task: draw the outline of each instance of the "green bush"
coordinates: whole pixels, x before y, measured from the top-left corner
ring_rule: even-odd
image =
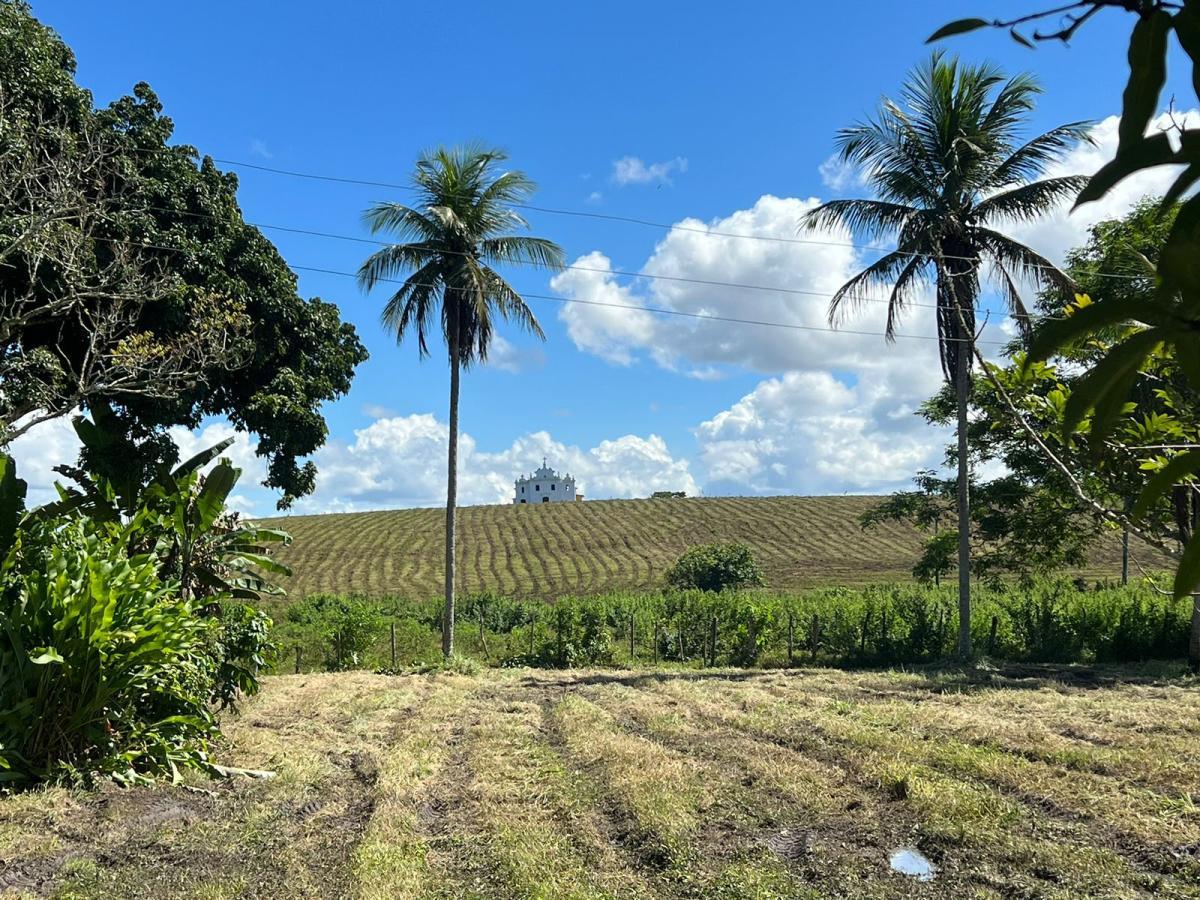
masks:
[[[19,782],[58,779],[81,781],[102,774],[126,781],[140,780],[141,773],[168,772],[176,776],[181,766],[201,764],[215,723],[208,709],[212,686],[206,645],[215,622],[196,615],[190,605],[180,599],[176,586],[160,579],[153,556],[128,557],[120,540],[83,518],[61,526],[30,529],[21,533],[4,561],[0,629],[4,644],[0,659],[0,779]]]
[[[765,581],[750,548],[743,544],[736,543],[715,543],[694,547],[685,552],[665,574],[667,584],[679,590],[694,589],[713,592],[761,586]]]
[[[378,604],[366,598],[355,596],[345,597],[325,594],[311,596],[287,610],[287,620],[300,628],[300,633],[314,643],[327,671],[338,671],[361,667],[368,650],[375,644],[385,627],[384,617]]]

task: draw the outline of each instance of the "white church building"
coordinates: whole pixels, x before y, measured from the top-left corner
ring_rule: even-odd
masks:
[[[582,495],[576,494],[575,478],[569,474],[560,474],[548,466],[545,458],[542,466],[529,476],[522,475],[515,481],[513,505],[558,502],[571,502],[583,499]]]

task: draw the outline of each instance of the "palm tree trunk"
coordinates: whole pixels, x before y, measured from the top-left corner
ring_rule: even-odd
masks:
[[[959,631],[956,655],[963,660],[969,659],[972,651],[970,625],[970,526],[968,431],[968,404],[970,392],[970,377],[971,355],[966,344],[958,351],[955,378],[957,413],[958,479],[957,488],[959,608]]]
[[[460,348],[456,322],[450,349],[451,378],[450,384],[449,428],[446,519],[445,524],[445,606],[443,620],[442,646],[444,657],[449,658],[454,654],[455,606],[457,464],[460,373]]]

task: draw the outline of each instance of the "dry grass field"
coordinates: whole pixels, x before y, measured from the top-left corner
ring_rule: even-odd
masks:
[[[572,504],[466,507],[459,511],[460,591],[489,591],[512,597],[550,597],[646,588],[658,584],[667,567],[688,547],[704,542],[740,540],[752,546],[772,588],[791,589],[836,584],[849,585],[910,578],[922,535],[917,530],[897,523],[863,532],[857,519],[878,497],[842,496],[832,497],[720,498],[594,501]],[[437,508],[285,517],[263,523],[289,530],[295,542],[279,556],[295,570],[285,586],[291,597],[327,592],[422,598],[439,595],[444,559],[444,511]],[[1110,577],[1120,572],[1116,540],[1101,541],[1087,574]]]
[[[362,673],[276,677],[229,722],[224,762],[275,771],[275,778],[88,793],[55,789],[0,799],[0,892],[68,898],[411,898],[1200,897],[1200,689],[1168,671],[1025,669],[986,673],[932,672],[534,671],[386,677]],[[937,869],[926,883],[889,870],[889,854],[903,847],[921,851]]]

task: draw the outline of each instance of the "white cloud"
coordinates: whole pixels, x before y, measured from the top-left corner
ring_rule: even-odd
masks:
[[[886,302],[866,302],[836,332],[828,329],[828,300],[840,285],[877,256],[848,247],[851,236],[840,230],[796,236],[799,219],[820,200],[766,196],[750,207],[709,223],[688,219],[662,240],[639,272],[665,279],[619,278],[605,255],[595,251],[553,279],[551,287],[568,297],[626,306],[652,306],[686,313],[777,323],[782,328],[715,322],[602,306],[567,304],[559,314],[576,346],[621,366],[648,363],[695,378],[746,369],[772,375],[734,405],[701,423],[695,431],[699,447],[698,467],[706,493],[818,493],[886,490],[905,485],[916,469],[941,461],[947,434],[930,427],[914,412],[941,384],[932,291],[921,290],[899,323],[900,337],[892,344],[885,342]],[[982,337],[988,351],[999,349],[989,342],[1005,339],[999,324],[993,323]],[[751,289],[745,285],[780,287],[790,292]]]
[[[71,416],[66,416],[39,424],[18,438],[6,449],[16,460],[17,475],[28,483],[27,504],[30,508],[58,498],[53,486],[56,481],[69,483],[69,479],[64,478],[53,471],[55,466],[66,464],[73,465],[77,462],[81,445],[74,431]]]
[[[66,416],[40,424],[13,442],[8,449],[17,462],[18,475],[29,483],[27,504],[32,507],[55,499],[54,482],[71,483],[53,471],[55,466],[77,463],[81,445],[73,429],[72,417]],[[254,490],[266,476],[265,461],[255,455],[257,443],[253,436],[238,432],[228,422],[214,422],[195,432],[182,427],[170,428],[169,434],[180,450],[180,460],[185,460],[229,437],[235,437],[235,443],[222,454],[244,471],[238,486],[241,491]],[[251,511],[255,503],[242,493],[234,507],[244,512]]]
[[[765,380],[732,406],[704,422],[696,430],[707,493],[801,494],[828,494],[893,490],[905,485],[917,469],[939,464],[947,431],[930,428],[905,401],[913,391],[897,390],[877,374],[850,384],[825,372],[790,372],[778,378]],[[938,380],[935,374],[918,393],[932,394]]]
[[[585,202],[592,205],[600,204],[603,200],[603,194],[599,191],[592,191],[586,198]]]
[[[546,358],[543,350],[537,346],[518,347],[497,333],[492,339],[489,349],[487,366],[512,374],[543,366]]]
[[[1088,229],[1097,222],[1120,217],[1142,198],[1162,196],[1180,171],[1174,166],[1164,166],[1143,171],[1124,180],[1099,200],[1082,206],[1074,211],[1065,206],[1031,224],[1010,225],[1005,232],[1028,244],[1056,263],[1061,263],[1067,251],[1086,243]],[[1046,177],[1080,174],[1091,175],[1115,156],[1118,140],[1119,116],[1109,116],[1095,125],[1091,132],[1095,146],[1079,145],[1046,170]],[[1183,113],[1175,113],[1175,120],[1193,128],[1200,125],[1200,111],[1192,110]],[[1171,127],[1171,117],[1164,112],[1152,121],[1149,132]]]
[[[252,153],[261,157],[267,160],[273,159],[274,155],[269,148],[266,142],[260,138],[253,138],[250,143],[250,149]]]
[[[840,154],[834,154],[829,157],[817,168],[823,184],[832,191],[840,192],[853,187],[860,187],[866,183],[862,170],[858,167],[845,161]]]
[[[655,182],[671,184],[671,174],[676,173],[686,173],[688,166],[688,159],[681,157],[648,164],[638,157],[627,156],[614,161],[611,180],[619,186],[634,184],[645,184]]]
[[[693,495],[699,491],[687,461],[673,457],[661,436],[624,435],[586,450],[554,440],[546,431],[522,435],[507,448],[495,453],[481,452],[470,434],[459,435],[459,502],[465,504],[511,502],[514,478],[535,468],[545,456],[554,468],[574,474],[581,491],[591,498],[645,497],[655,490],[684,490]],[[448,427],[431,414],[417,414],[379,420],[356,432],[353,443],[333,441],[315,454],[319,472],[316,493],[296,504],[296,512],[341,511],[437,505],[445,502]]]

